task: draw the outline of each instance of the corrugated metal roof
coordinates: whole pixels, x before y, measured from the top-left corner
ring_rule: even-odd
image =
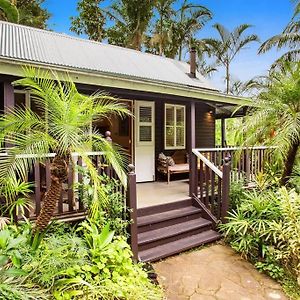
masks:
[[[188,63],[162,57],[129,49],[91,41],[53,32],[0,21],[0,58],[6,58],[34,62],[41,64],[66,67],[72,69],[95,72],[103,72],[162,82],[166,82],[199,88],[216,90],[203,76],[198,73],[196,79],[188,77],[189,65]]]

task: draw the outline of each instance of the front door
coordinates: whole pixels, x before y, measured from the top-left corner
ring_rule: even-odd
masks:
[[[136,101],[135,108],[135,130],[135,162],[136,170],[137,182],[141,182],[154,181],[155,175],[155,139],[154,116],[154,102]]]

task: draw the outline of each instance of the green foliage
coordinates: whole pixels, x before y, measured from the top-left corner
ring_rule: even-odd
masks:
[[[244,139],[244,145],[248,146],[262,143],[266,145],[276,146],[277,147],[274,151],[279,159],[283,161],[284,169],[281,178],[281,184],[286,184],[292,171],[296,161],[296,157],[300,142],[300,125],[299,121],[300,107],[300,62],[295,63],[285,63],[281,65],[281,68],[271,72],[261,87],[260,92],[255,102],[255,105],[244,119],[245,120],[239,131],[240,140]]]
[[[25,216],[25,209],[30,209],[32,205],[29,195],[32,191],[32,187],[33,187],[32,183],[24,182],[19,179],[15,177],[11,178],[9,177],[3,179],[3,183],[0,187],[0,199],[1,204],[0,211],[2,216],[9,216],[12,221],[14,217],[14,212],[23,217]]]
[[[104,175],[98,176],[101,185],[99,189],[95,190],[92,186],[92,179],[88,171],[84,168],[79,168],[79,172],[83,173],[83,182],[76,187],[77,191],[82,194],[82,198],[85,205],[89,212],[90,219],[97,223],[98,227],[104,227],[106,223],[109,223],[112,230],[115,231],[116,235],[128,236],[127,229],[130,222],[128,219],[129,215],[129,209],[125,207],[126,199],[126,195],[119,191],[123,190],[122,184],[117,180]],[[101,198],[103,191],[108,199],[104,207]],[[95,193],[99,194],[95,197]]]
[[[73,81],[66,75],[65,82],[52,72],[28,67],[24,69],[25,77],[16,81],[14,85],[24,87],[30,91],[32,100],[36,106],[40,108],[40,114],[35,113],[29,108],[15,108],[8,113],[0,117],[0,144],[4,146],[4,141],[15,146],[8,148],[0,148],[9,155],[0,157],[0,190],[7,190],[12,186],[10,181],[17,182],[17,177],[21,182],[26,181],[28,174],[33,167],[34,163],[39,163],[45,161],[45,154],[55,151],[58,157],[62,158],[66,165],[70,153],[77,152],[81,156],[86,168],[93,179],[93,188],[99,192],[93,194],[95,202],[101,200],[104,206],[107,199],[105,192],[100,189],[101,183],[98,177],[98,173],[91,159],[85,152],[92,150],[104,152],[107,164],[112,166],[122,184],[126,187],[127,179],[124,166],[128,159],[120,147],[107,141],[95,128],[91,128],[92,120],[104,118],[110,115],[116,114],[122,117],[130,113],[128,109],[113,98],[100,92],[87,96],[79,93]],[[14,201],[16,197],[11,197],[10,201]],[[18,205],[25,204],[19,200]],[[21,155],[26,153],[26,157]]]
[[[287,277],[300,278],[300,195],[293,190],[289,191],[285,188],[282,188],[277,191],[268,190],[262,190],[244,193],[245,196],[236,209],[229,213],[228,222],[224,224],[220,225],[220,227],[231,246],[244,257],[254,262],[258,269],[267,273],[272,277],[276,279],[283,280]]]
[[[5,229],[0,231],[0,271],[4,272],[4,267],[11,264],[13,266],[20,269],[22,256],[19,250],[19,248],[23,247],[26,243],[27,239],[25,235],[24,234],[16,236],[13,233],[13,232],[8,229]]]
[[[300,193],[300,164],[298,161],[298,164],[296,164],[293,170],[293,172],[289,180],[289,184],[298,192],[296,193]]]
[[[133,263],[131,258],[132,254],[129,246],[121,236],[112,241],[113,232],[109,231],[108,225],[99,233],[95,224],[88,224],[86,221],[83,226],[85,232],[84,237],[89,249],[89,256],[90,260],[85,264],[81,265],[73,265],[59,274],[64,278],[58,280],[53,294],[56,299],[88,299],[156,299],[161,299],[161,295],[159,289],[154,288],[149,282],[146,273],[142,270],[140,266]]]
[[[111,44],[132,48],[137,50],[141,50],[146,31],[147,31],[150,21],[153,15],[154,1],[148,0],[115,0],[110,7],[108,11],[108,17],[113,21],[113,25],[107,30],[108,42]]]
[[[241,181],[235,181],[231,183],[230,188],[230,192],[229,196],[230,200],[230,210],[236,210],[240,205],[243,200],[246,196],[245,194],[244,183]]]
[[[47,9],[48,8],[45,8],[43,4],[44,4],[45,0],[17,0],[16,2],[16,6],[18,9],[20,17],[19,19],[19,23],[24,25],[38,28],[42,29],[46,29],[48,27],[47,23],[51,15]]]
[[[16,6],[9,0],[0,0],[0,20],[4,20],[3,19],[9,22],[18,23],[19,23],[19,12]]]
[[[89,39],[101,42],[105,36],[105,31],[104,26],[106,22],[105,16],[100,6],[100,5],[103,0],[80,0],[77,4],[77,10],[79,13],[79,15],[75,17],[71,17],[71,25],[70,30],[74,32],[79,35],[86,34]]]
[[[274,261],[269,258],[271,257],[266,257],[266,260],[264,261],[259,262],[255,263],[255,267],[261,272],[263,272],[267,274],[271,277],[276,280],[281,279],[283,278],[285,274],[284,270],[279,264]]]
[[[300,35],[299,31],[300,27],[300,5],[299,1],[293,1],[297,3],[295,8],[293,17],[285,28],[281,33],[271,37],[260,46],[258,53],[261,54],[266,52],[273,48],[277,48],[277,50],[283,49],[287,49],[289,50],[285,53],[278,59],[275,62],[272,66],[273,68],[282,63],[282,61],[299,61],[300,47]]]
[[[152,285],[148,280],[147,273],[143,271],[142,266],[133,262],[131,250],[124,237],[114,237],[114,232],[110,230],[109,224],[102,227],[90,220],[86,220],[75,230],[68,225],[52,226],[44,235],[37,248],[32,246],[32,231],[31,224],[9,225],[4,230],[0,230],[0,299],[12,299],[16,300],[31,299],[120,299],[163,299],[159,288]]]
[[[250,34],[245,36],[245,32],[252,26],[248,24],[242,24],[238,26],[231,32],[221,24],[215,24],[213,27],[215,28],[220,38],[211,38],[203,39],[203,43],[205,44],[208,55],[216,57],[217,64],[224,66],[226,70],[226,74],[225,78],[226,82],[226,92],[229,93],[230,91],[230,82],[231,78],[230,73],[230,66],[232,62],[240,51],[247,45],[252,42],[258,42],[259,40],[258,36],[254,34]]]

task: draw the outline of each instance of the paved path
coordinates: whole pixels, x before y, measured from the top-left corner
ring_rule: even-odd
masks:
[[[212,245],[212,246],[196,251],[182,254],[154,264],[154,267],[158,275],[159,281],[165,289],[167,300],[261,300],[265,299],[270,300],[284,300],[288,299],[282,292],[280,285],[265,275],[260,273],[249,263],[244,260],[229,247],[221,245]]]

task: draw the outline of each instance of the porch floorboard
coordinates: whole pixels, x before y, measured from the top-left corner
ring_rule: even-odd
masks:
[[[140,208],[168,203],[184,200],[189,198],[189,181],[186,179],[182,180],[172,181],[169,184],[165,181],[150,182],[144,183],[137,183],[137,207]]]

